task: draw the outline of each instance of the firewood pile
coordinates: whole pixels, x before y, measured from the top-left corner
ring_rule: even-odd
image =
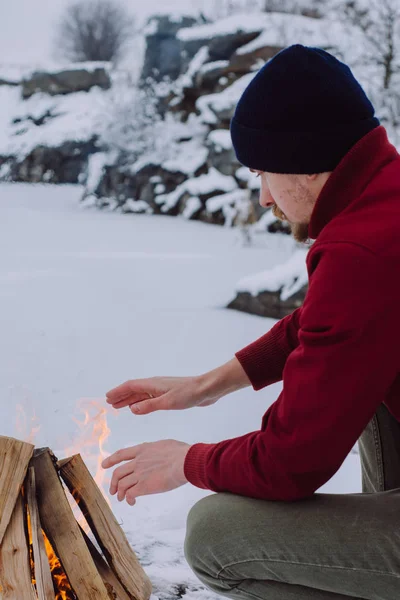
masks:
[[[151,582],[144,571],[104,497],[79,454],[59,461],[49,448],[35,449],[33,445],[13,438],[0,437],[0,600],[148,600],[152,592]],[[86,532],[78,522],[72,507],[76,502],[91,531]]]

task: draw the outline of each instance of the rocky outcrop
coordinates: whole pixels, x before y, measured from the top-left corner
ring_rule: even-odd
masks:
[[[0,75],[0,86],[12,86],[17,87],[21,84],[20,83],[19,81],[14,81],[10,79],[5,78]]]
[[[180,16],[175,18],[170,15],[156,15],[150,18],[145,31],[146,39],[146,48],[143,69],[140,77],[143,84],[149,78],[156,81],[161,81],[167,78],[173,81],[177,79],[184,70],[188,59],[192,58],[193,55],[183,56],[180,40],[177,38],[177,34],[180,29],[190,27],[198,23],[197,19],[187,16]]]
[[[14,157],[10,157],[3,162],[7,165],[7,179],[17,182],[37,183],[42,182],[58,184],[76,184],[81,182],[82,174],[87,168],[89,156],[96,151],[95,139],[85,142],[79,142],[67,141],[57,147],[38,146],[31,151],[27,156],[20,160]]]
[[[241,52],[235,52],[231,58],[228,66],[226,69],[226,73],[233,73],[237,75],[242,75],[247,73],[253,69],[258,64],[262,64],[275,56],[283,47],[278,46],[263,45]]]
[[[161,215],[161,207],[157,200],[157,196],[165,193],[169,194],[183,183],[187,177],[184,173],[177,171],[169,171],[158,164],[149,163],[144,165],[133,173],[131,165],[105,165],[97,187],[92,193],[101,203],[105,203],[107,198],[113,198],[115,202],[115,207],[123,210],[127,202],[130,207],[135,200],[139,202],[137,212],[149,212]],[[85,194],[84,199],[88,196]]]
[[[0,177],[20,181],[63,183],[82,183],[86,187],[83,197],[85,202],[122,211],[175,215],[223,225],[248,225],[262,218],[264,212],[258,203],[259,187],[244,174],[231,145],[229,125],[238,100],[260,66],[295,37],[298,42],[318,45],[328,42],[325,33],[316,21],[296,15],[250,13],[210,23],[187,16],[157,16],[150,19],[146,29],[146,50],[139,91],[145,95],[150,91],[149,102],[137,103],[138,91],[121,71],[110,74],[107,64],[82,64],[60,71],[38,72],[29,75],[20,73],[22,102],[17,103],[14,120],[5,125],[7,142],[0,151]],[[268,222],[266,231],[288,233],[288,228],[274,217]],[[16,101],[16,90],[10,90],[11,103]],[[32,98],[38,91],[40,98]]]
[[[209,26],[204,26],[205,31],[203,38],[199,27],[197,30],[197,36],[192,36],[190,30],[184,30],[180,32],[179,37],[181,44],[182,52],[188,57],[192,57],[203,47],[208,47],[209,59],[211,62],[225,60],[229,60],[236,50],[242,46],[257,38],[262,30],[262,25],[253,31],[245,32],[240,31],[229,34],[218,34],[213,37],[209,37]]]
[[[23,80],[22,85],[22,96],[26,100],[36,93],[45,93],[51,95],[69,94],[83,91],[87,92],[92,88],[97,86],[104,90],[110,88],[111,84],[110,76],[104,66],[95,66],[91,68],[73,68],[55,72],[47,72],[39,71],[35,72],[28,78]]]
[[[280,319],[292,313],[294,310],[302,305],[308,288],[304,288],[286,300],[282,301],[280,297],[281,291],[271,292],[267,291],[261,292],[258,295],[254,296],[248,292],[241,292],[237,294],[236,298],[227,305],[227,308],[233,309],[252,314],[276,319]]]
[[[288,261],[267,271],[243,278],[237,285],[236,297],[226,307],[261,316],[279,319],[289,314],[302,305],[308,288],[308,275],[306,265],[307,247],[299,247],[291,256]]]

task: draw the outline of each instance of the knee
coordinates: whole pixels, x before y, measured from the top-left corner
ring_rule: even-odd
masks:
[[[221,494],[213,494],[203,498],[199,501],[190,509],[187,519],[186,533],[184,545],[184,551],[185,557],[188,563],[197,574],[207,571],[207,566],[209,562],[215,537],[216,527],[221,514],[220,509],[220,498]]]

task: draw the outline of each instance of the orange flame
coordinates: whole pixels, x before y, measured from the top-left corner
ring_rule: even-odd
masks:
[[[28,443],[33,444],[38,433],[40,429],[40,425],[38,423],[38,418],[35,414],[30,418],[31,424],[28,432],[28,419],[25,410],[21,404],[17,404],[16,409],[17,409],[16,420],[16,430],[20,439]]]
[[[70,585],[67,577],[58,558],[55,553],[52,546],[44,532],[43,533],[46,551],[49,561],[53,582],[57,591],[56,593],[55,600],[68,600],[75,599],[75,596]]]
[[[46,552],[48,557],[53,583],[55,590],[55,600],[75,600],[76,597],[70,585],[67,577],[63,569],[60,561],[56,555],[51,544],[48,539],[43,530],[42,531]],[[36,587],[35,566],[33,552],[32,536],[31,523],[29,511],[27,511],[27,520],[29,543],[29,548],[32,584]]]
[[[112,412],[105,404],[104,400],[84,398],[78,402],[78,406],[84,415],[84,420],[73,419],[80,429],[79,434],[71,446],[65,450],[66,457],[79,453],[83,456],[82,457],[92,474],[94,473],[94,478],[109,505],[111,506],[106,492],[104,486],[110,482],[105,470],[101,466],[102,461],[110,454],[105,451],[104,446],[110,434],[110,430],[107,423],[107,413]]]

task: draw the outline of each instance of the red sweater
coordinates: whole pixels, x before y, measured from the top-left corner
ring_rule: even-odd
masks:
[[[347,154],[329,178],[316,202],[310,222],[310,237],[315,240],[307,256],[309,287],[303,306],[279,322],[266,334],[236,354],[256,391],[283,379],[283,391],[264,414],[260,430],[215,444],[197,443],[190,448],[185,460],[184,471],[187,478],[195,486],[219,492],[228,492],[256,498],[290,501],[310,496],[335,474],[382,402],[400,422],[400,276],[400,156],[388,140],[385,129],[380,126],[361,139]]]

